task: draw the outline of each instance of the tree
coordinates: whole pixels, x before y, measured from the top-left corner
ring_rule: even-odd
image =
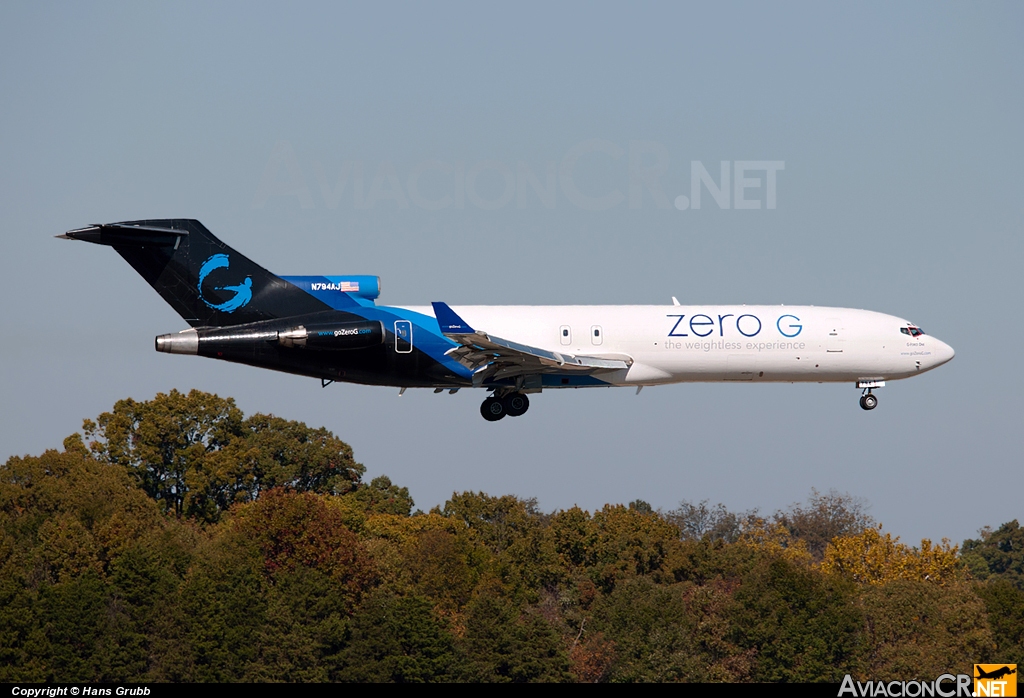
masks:
[[[880,526],[864,530],[861,534],[835,538],[826,549],[821,569],[827,573],[844,576],[856,582],[881,586],[896,580],[920,580],[942,585],[963,580],[966,576],[966,568],[959,559],[957,546],[951,546],[945,538],[939,546],[926,539],[922,540],[920,548],[912,548],[901,543],[889,533],[883,534]]]
[[[994,657],[998,657],[998,661],[1014,663],[1024,667],[1024,591],[1006,579],[997,578],[974,586],[974,591],[985,604],[989,623],[996,646]]]
[[[160,503],[164,511],[209,523],[217,521],[232,504],[256,500],[267,489],[282,487],[300,491],[342,494],[356,486],[365,468],[353,460],[351,448],[324,428],[313,429],[302,423],[259,414],[246,419],[232,400],[193,390],[186,395],[174,390],[143,403],[130,399],[118,401],[112,410],[84,423],[84,431],[96,456],[131,473],[145,492]]]
[[[461,493],[453,493],[451,499],[445,503],[443,509],[435,509],[436,513],[463,521],[470,529],[475,531],[479,540],[497,554],[518,543],[522,534],[539,529],[543,523],[543,517],[537,508],[536,498],[522,499],[512,495],[493,497],[486,494],[468,491]]]
[[[442,611],[455,612],[462,608],[469,599],[483,571],[481,564],[482,560],[469,536],[453,534],[447,531],[434,529],[423,531],[405,545],[403,552],[404,567],[416,591],[435,603]]]
[[[206,453],[218,450],[242,434],[242,413],[231,400],[193,390],[186,396],[175,390],[168,394],[159,394],[152,401],[139,402],[130,398],[118,401],[111,412],[102,413],[95,422],[87,419],[82,426],[88,439],[92,439],[91,448],[101,459],[121,466],[136,477],[142,489],[165,509],[179,516],[184,513],[189,492],[186,481],[188,474],[201,470]]]
[[[505,596],[498,581],[493,580],[481,583],[467,608],[465,632],[458,644],[464,658],[460,665],[463,674],[459,680],[477,682],[559,682],[571,680],[568,658],[562,639],[548,622],[538,614],[523,610]]]
[[[742,514],[738,514],[728,511],[724,504],[720,503],[712,507],[706,499],[696,504],[685,500],[680,502],[679,507],[666,514],[666,520],[679,528],[681,540],[722,540],[726,542],[735,542],[742,532],[744,522],[756,515],[756,510]]]
[[[263,491],[278,487],[296,491],[340,495],[356,489],[366,468],[354,461],[351,447],[324,428],[312,428],[301,422],[282,419],[271,415],[255,414],[243,421],[243,439],[234,439],[221,454],[228,463],[237,462],[234,479],[224,483],[233,499],[225,504],[256,500]],[[390,487],[390,480],[386,485],[381,481],[377,487]]]
[[[16,547],[34,546],[41,528],[48,524],[49,537],[75,536],[83,540],[92,539],[87,545],[115,546],[138,535],[157,521],[157,508],[134,484],[132,478],[117,468],[91,457],[77,435],[66,439],[64,451],[47,450],[42,456],[11,457],[0,469],[0,514],[3,518],[4,528]],[[77,523],[67,520],[59,527],[53,519],[62,515],[73,518]],[[88,535],[72,534],[70,529],[79,525]]]
[[[619,505],[607,505],[593,515],[591,523],[596,534],[596,539],[593,544],[593,581],[606,591],[610,591],[619,580],[665,572],[665,562],[673,545],[678,544],[679,534],[678,529],[657,515],[644,513],[640,510]]]
[[[224,529],[202,544],[180,590],[181,604],[176,608],[175,625],[180,627],[184,652],[162,668],[165,677],[188,682],[224,682],[241,681],[248,673],[251,665],[258,660],[262,646],[261,632],[267,623],[268,607],[268,586],[263,561],[256,546],[230,530]]]
[[[160,516],[158,506],[137,487],[132,477],[120,468],[92,457],[77,435],[66,439],[64,452],[48,451],[38,457],[10,458],[0,469],[0,604],[0,680],[50,680],[115,681],[142,680],[154,660],[156,619],[167,613],[166,599],[173,598],[187,562],[162,553],[174,546],[161,545],[165,540],[189,539],[188,531],[172,520]],[[193,544],[191,540],[178,547],[178,554],[186,558]]]
[[[745,527],[738,541],[741,545],[751,547],[762,553],[766,553],[773,558],[782,558],[797,564],[808,564],[812,560],[805,541],[794,537],[785,526],[777,522],[771,522],[758,518],[753,518]]]
[[[628,504],[628,508],[643,514],[654,514],[654,510],[650,503],[641,499],[636,499]]]
[[[351,620],[346,645],[338,656],[339,669],[333,679],[342,681],[411,683],[451,681],[455,676],[458,658],[454,650],[453,638],[433,611],[429,602],[421,597],[404,597],[378,592],[366,598]]]
[[[647,576],[621,582],[610,594],[600,597],[593,605],[592,621],[581,628],[581,646],[596,645],[592,651],[612,654],[610,665],[602,667],[608,680],[630,682],[697,681],[737,681],[749,679],[753,653],[744,651],[728,639],[730,628],[726,612],[733,600],[728,584],[718,582],[702,586],[691,584],[656,584]]]
[[[656,513],[637,506],[607,505],[592,515],[576,507],[553,515],[546,533],[553,556],[562,569],[562,575],[578,582],[585,578],[605,592],[611,591],[618,582],[638,576],[653,575],[667,575],[666,561],[673,547],[679,544],[679,530]]]
[[[821,561],[827,546],[835,537],[855,535],[874,527],[875,522],[867,512],[868,506],[865,501],[845,493],[840,493],[833,489],[824,495],[812,488],[807,506],[796,503],[792,504],[788,510],[777,512],[774,517],[776,522],[786,527],[794,538],[805,541],[809,552],[816,561]]]
[[[552,516],[546,531],[553,544],[554,551],[561,566],[571,573],[579,569],[592,566],[596,561],[598,533],[592,522],[590,514],[577,506],[568,510],[557,512]]]
[[[862,616],[855,604],[854,586],[846,580],[823,575],[815,568],[777,556],[766,556],[752,571],[744,576],[734,594],[735,603],[730,610],[731,640],[741,648],[754,651],[755,659],[751,679],[763,682],[836,682],[856,668],[862,622]]]
[[[980,579],[998,578],[1006,580],[1024,591],[1024,529],[1015,520],[1002,524],[995,532],[987,527],[979,532],[979,539],[968,539],[963,542],[962,557],[974,576]]]
[[[230,519],[213,527],[213,536],[202,548],[182,587],[178,612],[188,653],[170,673],[187,681],[327,681],[338,666],[338,654],[344,649],[347,621],[365,594],[371,590],[375,577],[370,559],[353,533],[344,526],[344,511],[335,497],[275,489],[265,493],[258,501],[235,508]]]
[[[538,511],[535,499],[523,499],[510,495],[492,497],[485,493],[466,492],[454,493],[443,509],[435,508],[434,512],[461,522],[472,531],[477,540],[495,555],[499,575],[519,591],[535,596],[538,589],[550,582],[554,574],[554,556],[544,535],[544,528],[548,518]]]
[[[377,476],[370,483],[357,486],[349,496],[353,497],[361,506],[367,514],[391,514],[408,517],[415,503],[409,494],[408,488],[395,486],[387,476]]]
[[[954,667],[969,667],[983,657],[992,657],[995,648],[986,619],[985,606],[966,584],[938,585],[914,579],[895,579],[886,584],[862,587],[860,604],[864,614],[865,643],[864,648],[863,675],[878,680],[932,679]],[[998,661],[1008,661],[1001,656]]]
[[[264,572],[270,577],[300,569],[317,569],[329,577],[336,591],[344,596],[351,607],[374,579],[373,567],[358,539],[344,524],[346,513],[334,500],[313,494],[290,492],[279,488],[268,492],[258,501],[238,508],[229,527],[243,540],[256,546],[262,556]]]

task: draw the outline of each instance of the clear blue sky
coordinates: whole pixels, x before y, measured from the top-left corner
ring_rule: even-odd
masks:
[[[1024,382],[1020,364],[1024,78],[1024,7],[1018,3],[734,4],[480,4],[10,3],[0,4],[0,273],[5,339],[0,345],[0,456],[42,452],[121,398],[194,387],[235,397],[241,407],[326,426],[351,444],[371,475],[388,474],[426,509],[464,488],[537,497],[544,510],[644,499],[667,510],[687,498],[770,512],[818,490],[838,489],[869,500],[874,515],[903,540],[973,537],[978,527],[1020,517]],[[388,304],[639,303],[786,303],[868,308],[909,318],[956,348],[957,358],[938,371],[884,388],[876,411],[862,413],[852,385],[685,385],[644,390],[551,391],[536,398],[527,418],[486,424],[476,410],[482,396],[338,385],[153,351],[153,336],[186,326],[112,251],[51,237],[93,222],[172,216],[198,218],[227,242],[277,273],[380,274]],[[722,161],[778,161],[776,208],[768,210],[763,174],[745,196],[763,203],[760,209],[722,208],[704,191],[701,209],[679,210],[670,203],[689,194],[693,160],[717,179]],[[645,185],[635,166],[659,171],[660,198]],[[549,169],[557,184],[546,201],[535,192],[530,176],[545,193]],[[585,197],[609,196],[606,210],[582,204]],[[567,187],[559,177],[565,163],[573,164]]]

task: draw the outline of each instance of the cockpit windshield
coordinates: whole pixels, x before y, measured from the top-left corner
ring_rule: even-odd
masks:
[[[924,331],[917,327],[911,326],[906,327],[902,327],[900,331],[904,334],[914,337],[925,335]]]

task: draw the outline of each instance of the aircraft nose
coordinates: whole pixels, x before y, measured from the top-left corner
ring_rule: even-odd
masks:
[[[955,353],[953,348],[940,340],[932,338],[936,345],[933,351],[936,359],[935,366],[938,366],[948,362],[954,357]]]

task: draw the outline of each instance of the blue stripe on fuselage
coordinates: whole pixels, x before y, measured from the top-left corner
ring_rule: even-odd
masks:
[[[460,345],[444,336],[441,332],[435,317],[402,308],[386,306],[376,306],[374,302],[339,290],[312,289],[313,282],[331,282],[332,277],[304,277],[281,277],[334,309],[344,311],[371,320],[382,321],[387,330],[393,332],[395,320],[407,320],[413,324],[413,347],[421,351],[456,375],[468,380],[472,379],[473,371],[446,355],[447,351]],[[544,374],[542,378],[542,387],[547,388],[596,387],[611,385],[590,375]],[[512,380],[495,382],[489,385],[514,385]]]
[[[371,300],[364,299],[339,290],[313,289],[313,282],[330,282],[328,277],[302,276],[304,277],[281,277],[334,309],[344,311],[368,320],[377,320],[383,322],[386,330],[393,332],[395,320],[407,320],[413,324],[413,347],[421,351],[453,373],[468,380],[472,379],[472,371],[462,364],[445,355],[447,351],[460,345],[442,335],[435,318],[420,313],[399,308],[385,306],[379,307]]]

